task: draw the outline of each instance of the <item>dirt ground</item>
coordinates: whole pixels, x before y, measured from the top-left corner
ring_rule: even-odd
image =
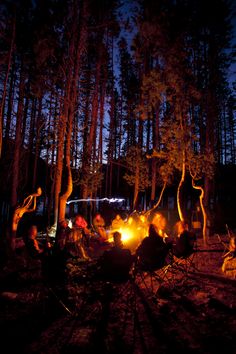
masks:
[[[2,272],[1,277],[0,316],[1,354],[16,352],[21,353],[104,353],[145,353],[183,353],[236,353],[236,281],[233,277],[224,275],[221,271],[223,248],[217,237],[212,236],[207,245],[203,245],[202,238],[197,241],[197,251],[194,255],[193,262],[187,269],[187,274],[181,267],[168,275],[164,281],[153,279],[152,284],[149,274],[144,280],[139,274],[125,283],[115,284],[92,278],[95,263],[79,262],[74,261],[67,265],[68,275],[66,282],[62,284],[42,278],[37,269],[29,271],[21,270],[9,272],[7,276]]]

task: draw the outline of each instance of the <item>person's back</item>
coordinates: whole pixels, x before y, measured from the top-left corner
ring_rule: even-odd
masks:
[[[149,231],[149,236],[143,239],[141,244],[136,251],[136,255],[137,255],[140,267],[144,270],[153,270],[161,268],[165,265],[166,258],[169,251],[170,246],[164,242],[164,238],[157,233],[153,224],[150,224]]]
[[[173,247],[173,253],[176,257],[181,258],[181,257],[185,258],[189,256],[193,253],[194,247],[194,243],[196,238],[194,234],[192,232],[188,231],[188,226],[185,222],[181,221],[177,223],[178,236],[176,240],[175,244]]]
[[[103,276],[108,279],[113,280],[122,281],[128,279],[130,270],[134,259],[129,249],[124,249],[121,240],[121,235],[119,232],[115,232],[113,238],[114,236],[114,241],[115,245],[111,249],[104,252],[100,260],[101,271]]]

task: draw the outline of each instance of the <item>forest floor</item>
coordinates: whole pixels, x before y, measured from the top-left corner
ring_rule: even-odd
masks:
[[[69,354],[76,353],[128,353],[141,354],[202,353],[206,354],[225,353],[236,353],[236,278],[224,275],[221,270],[223,249],[217,237],[212,235],[207,246],[203,245],[202,239],[198,239],[197,243],[198,249],[194,256],[194,267],[189,268],[188,275],[172,275],[173,280],[160,283],[154,281],[152,293],[150,279],[145,283],[139,278],[133,279],[123,284],[113,284],[92,278],[93,266],[84,262],[68,264],[69,276],[65,285],[49,282],[37,275],[37,270],[27,271],[8,272],[8,277],[1,273],[0,300],[0,317],[1,353],[48,353],[52,354],[63,353]]]

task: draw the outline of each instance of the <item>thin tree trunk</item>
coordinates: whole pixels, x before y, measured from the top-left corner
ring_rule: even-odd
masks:
[[[183,151],[182,154],[182,166],[181,177],[177,190],[177,206],[180,220],[183,221],[184,219],[184,218],[181,206],[181,198],[180,193],[181,195],[181,189],[185,180],[186,170],[186,164],[185,151]]]
[[[140,164],[136,163],[135,180],[134,190],[133,207],[134,211],[135,210],[137,206],[139,190],[139,165]]]
[[[72,131],[74,116],[76,105],[78,98],[76,97],[77,93],[77,86],[79,78],[79,72],[81,68],[81,63],[82,57],[87,47],[87,38],[88,34],[87,27],[87,5],[88,7],[87,1],[83,1],[81,15],[79,23],[81,23],[80,30],[80,35],[78,39],[77,46],[74,39],[72,39],[70,50],[71,55],[70,55],[73,59],[73,69],[74,69],[71,73],[72,82],[70,87],[69,98],[68,96],[69,101],[67,127],[65,146],[65,159],[66,185],[64,193],[60,196],[59,220],[63,220],[65,218],[66,210],[66,203],[73,190],[73,185],[71,167],[71,143]],[[74,28],[74,33],[76,36],[77,26],[77,22],[75,17]],[[77,5],[79,4],[75,3],[75,11],[78,11]]]
[[[6,142],[8,142],[10,134],[11,122],[13,107],[14,94],[16,78],[15,66],[14,61],[11,70],[11,75],[9,88],[8,101],[7,114],[5,128],[5,138]]]
[[[54,218],[53,227],[56,231],[57,226],[59,210],[59,196],[61,189],[62,174],[63,166],[63,159],[64,145],[66,128],[67,114],[67,109],[60,107],[60,110],[58,126],[57,143],[57,160],[55,170],[55,179],[54,200]],[[66,88],[67,95],[68,95],[68,91],[70,88],[70,82],[68,77],[67,87]],[[67,102],[67,97],[65,97],[63,102]]]
[[[3,117],[5,101],[7,88],[7,84],[11,66],[13,49],[14,49],[15,35],[16,20],[15,17],[13,21],[12,34],[11,43],[9,52],[8,59],[7,69],[4,81],[3,89],[3,93],[2,98],[0,104],[0,158],[2,153],[2,149],[3,129]]]
[[[159,145],[159,107],[157,107],[156,110],[156,112],[153,112],[152,130],[153,132],[153,149],[157,150]],[[157,163],[156,159],[152,159],[152,163],[151,167],[152,169],[151,188],[151,203],[154,203],[156,193],[157,173]]]
[[[167,182],[165,182],[162,187],[159,197],[159,198],[155,205],[149,210],[144,214],[147,216],[151,213],[151,212],[157,208],[158,208],[159,204],[160,204],[165,190],[167,185]]]
[[[36,144],[35,151],[34,161],[33,174],[33,180],[32,184],[34,190],[36,186],[37,177],[38,161],[38,160],[40,153],[40,132],[43,127],[44,123],[41,119],[42,107],[42,97],[40,97],[39,100],[39,104],[37,121],[36,128],[36,139],[35,146]]]
[[[202,213],[203,217],[203,241],[205,246],[207,243],[207,236],[206,232],[207,226],[207,213],[205,209],[203,199],[204,201],[204,189],[200,186],[196,186],[194,182],[194,180],[192,177],[192,187],[197,190],[200,190],[201,193],[200,194],[199,199]]]
[[[18,105],[17,112],[16,123],[15,142],[13,158],[13,167],[12,169],[13,173],[12,184],[11,201],[11,205],[12,207],[16,206],[18,198],[19,175],[20,158],[20,154],[22,142],[22,121],[23,117],[24,101],[25,78],[25,75],[23,71],[23,62],[22,64],[20,76]]]
[[[33,98],[31,104],[31,115],[30,120],[29,135],[28,148],[28,152],[25,167],[25,178],[28,184],[29,184],[29,171],[31,170],[31,154],[33,150],[34,132],[35,123],[36,111],[36,98]],[[31,183],[32,183],[32,179],[30,182]]]

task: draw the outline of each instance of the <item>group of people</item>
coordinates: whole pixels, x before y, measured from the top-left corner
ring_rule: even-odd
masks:
[[[131,252],[128,248],[124,248],[121,239],[122,235],[116,230],[113,235],[114,239],[114,245],[111,250],[105,251],[103,256],[101,259],[101,266],[103,271],[108,277],[122,279],[126,276],[127,278],[131,267],[134,263],[138,264],[139,268],[144,271],[151,271],[162,268],[168,261],[168,256],[170,262],[170,257],[185,258],[193,254],[194,244],[196,238],[194,234],[188,230],[188,224],[184,221],[179,221],[176,225],[176,238],[168,236],[165,231],[167,223],[166,218],[160,213],[156,213],[153,218],[149,226],[148,234],[141,242],[133,254]]]
[[[145,215],[140,215],[140,220],[135,220],[131,215],[126,222],[117,214],[111,224],[109,232],[106,231],[104,218],[98,212],[93,219],[92,229],[89,229],[86,221],[82,215],[78,215],[74,217],[72,225],[69,226],[69,220],[64,220],[60,221],[58,227],[54,244],[52,245],[47,242],[42,245],[37,241],[37,227],[34,225],[30,227],[28,235],[25,240],[26,246],[32,256],[38,258],[43,258],[51,254],[55,255],[57,259],[61,259],[65,260],[69,257],[77,257],[86,260],[91,260],[91,254],[89,251],[92,245],[97,245],[97,247],[107,246],[100,255],[99,261],[99,265],[103,273],[109,276],[122,277],[127,276],[133,263],[138,261],[140,266],[144,270],[150,270],[162,267],[164,265],[171,250],[172,254],[177,257],[187,257],[193,250],[193,245],[195,237],[188,229],[188,225],[183,221],[179,221],[176,225],[177,235],[176,239],[166,234],[167,219],[160,213],[156,213],[149,224]],[[137,248],[132,253],[129,248],[124,246],[122,240],[122,230],[125,225],[132,227],[135,234],[134,236],[139,240]],[[113,238],[113,242],[108,242],[108,237],[112,234]]]

